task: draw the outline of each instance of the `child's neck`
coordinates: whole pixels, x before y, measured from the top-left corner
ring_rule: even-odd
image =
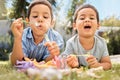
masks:
[[[38,45],[44,38],[44,36],[35,36],[34,39],[35,44]]]
[[[82,46],[85,50],[91,50],[93,48],[95,40],[94,41],[94,37],[88,38],[80,37],[79,40]]]

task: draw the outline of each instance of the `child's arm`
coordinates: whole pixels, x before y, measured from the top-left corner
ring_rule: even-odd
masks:
[[[103,66],[104,69],[106,70],[111,68],[112,66],[110,59],[110,57],[108,56],[104,57],[101,59],[101,61],[100,65]]]
[[[99,63],[95,57],[91,55],[91,56],[88,57],[87,60],[88,63],[90,68],[93,68],[102,66],[104,70],[107,70],[111,68],[111,62],[109,56],[103,57],[102,57],[100,62]]]
[[[12,54],[10,56],[11,63],[14,65],[16,62],[16,60],[22,60],[23,56],[24,56],[22,50],[22,37],[23,27],[22,18],[20,18],[16,20],[12,23],[11,28],[12,32],[14,36],[14,42]]]

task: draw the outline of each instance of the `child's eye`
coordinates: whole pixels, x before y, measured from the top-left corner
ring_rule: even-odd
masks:
[[[44,16],[45,19],[48,19],[48,16]]]
[[[39,16],[33,16],[33,18],[37,18]]]
[[[82,17],[78,19],[83,20],[86,19]]]
[[[93,20],[96,19],[92,17],[89,19]]]

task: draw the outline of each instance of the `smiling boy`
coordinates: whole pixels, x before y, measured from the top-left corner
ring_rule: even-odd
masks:
[[[76,10],[74,15],[73,24],[73,28],[75,31],[76,29],[78,33],[77,34],[67,41],[66,48],[64,52],[64,54],[69,54],[69,56],[67,58],[67,62],[70,67],[74,67],[87,66],[91,68],[99,67],[102,66],[103,68],[103,69],[107,70],[111,68],[111,63],[110,58],[108,52],[107,46],[105,40],[101,37],[95,34],[96,30],[99,29],[100,25],[99,24],[99,16],[98,12],[95,7],[89,4],[84,4],[86,5],[83,5]],[[83,55],[88,54],[89,52],[89,55],[87,59],[83,56],[78,57],[74,56],[71,56],[71,54],[78,55]]]

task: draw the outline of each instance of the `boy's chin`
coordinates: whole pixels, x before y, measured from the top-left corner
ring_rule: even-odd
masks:
[[[42,36],[40,37],[44,36],[44,33],[37,33],[34,35],[38,36]]]
[[[82,37],[89,38],[95,36],[92,34],[84,34],[84,36]]]

